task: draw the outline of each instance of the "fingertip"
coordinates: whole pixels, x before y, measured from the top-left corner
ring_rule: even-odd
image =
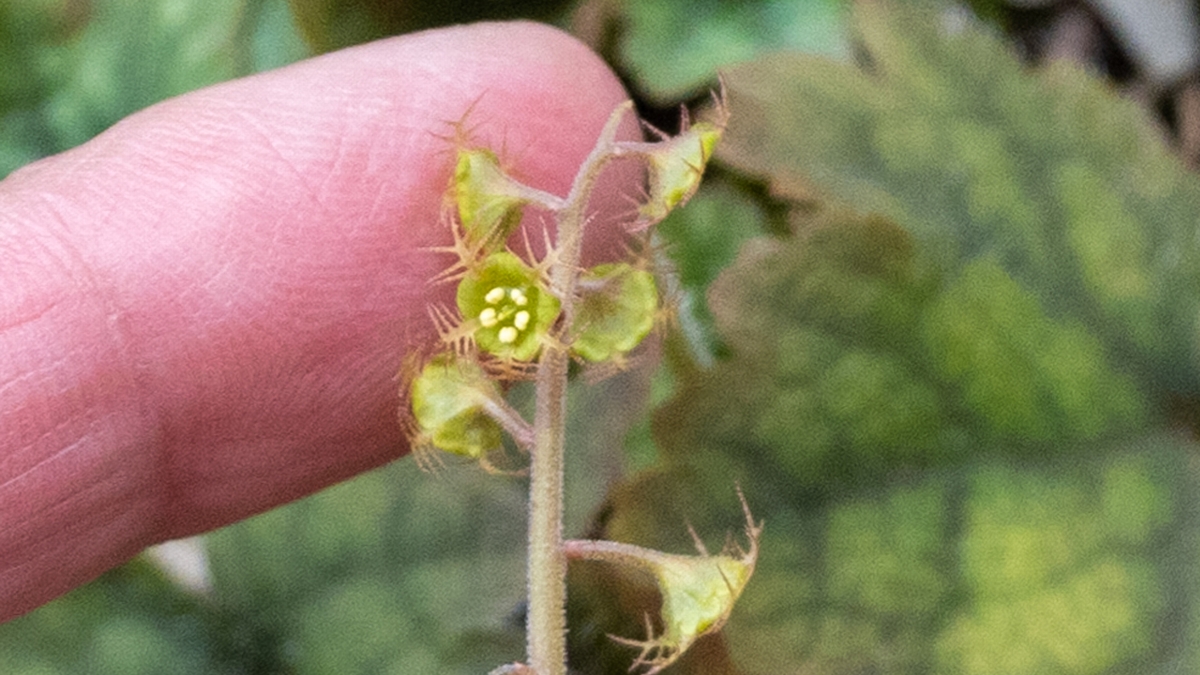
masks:
[[[0,323],[0,342],[29,358],[0,359],[0,387],[23,400],[0,407],[0,434],[8,460],[0,464],[0,500],[11,528],[0,528],[0,587],[21,606],[0,609],[2,620],[97,574],[152,541],[209,529],[277,505],[382,463],[402,452],[395,374],[407,348],[434,335],[425,308],[443,292],[425,283],[445,263],[426,249],[447,235],[437,224],[451,162],[443,132],[470,108],[480,142],[506,149],[517,173],[532,186],[562,194],[612,108],[626,96],[615,76],[584,45],[558,30],[530,22],[455,27],[374,42],[178,97],[133,115],[86,145],[17,172],[0,184],[0,268],[46,259],[45,251],[62,251],[52,275],[30,273],[19,294],[0,294],[0,316],[24,316],[19,333]]]

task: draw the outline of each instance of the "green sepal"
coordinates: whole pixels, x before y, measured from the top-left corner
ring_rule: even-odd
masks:
[[[685,651],[696,639],[723,626],[736,601],[753,573],[754,561],[726,555],[703,556],[664,555],[655,567],[655,575],[663,600],[661,612],[665,632],[657,639],[659,643],[681,652]]]
[[[594,362],[603,362],[633,350],[652,330],[659,303],[658,290],[653,274],[625,263],[610,263],[596,266],[584,272],[579,281],[579,295],[574,323],[577,332],[570,348],[575,355]]]
[[[538,271],[527,265],[511,252],[503,251],[490,255],[462,278],[457,289],[457,305],[465,320],[475,326],[473,335],[475,342],[481,350],[502,358],[528,362],[536,357],[545,338],[555,323],[560,310],[560,301],[545,288]]]
[[[694,124],[675,137],[655,143],[633,143],[617,144],[624,150],[641,156],[647,161],[648,177],[648,199],[638,207],[638,219],[633,229],[643,229],[662,221],[671,211],[687,202],[697,191],[707,164],[724,131],[724,112],[722,108],[720,123],[702,122]]]
[[[488,451],[500,447],[503,440],[502,428],[483,411],[489,401],[502,400],[499,390],[476,361],[456,357],[452,354],[444,354],[428,362],[411,384],[411,394],[413,415],[422,441],[446,452],[478,459]]]
[[[662,632],[656,636],[647,617],[647,639],[639,640],[610,636],[615,642],[641,649],[630,670],[646,666],[645,675],[654,675],[677,661],[699,638],[722,629],[729,617],[735,604],[753,575],[757,564],[762,524],[754,520],[743,498],[742,504],[746,519],[745,534],[749,543],[745,550],[731,541],[719,555],[708,554],[699,538],[691,531],[700,555],[669,554],[635,545],[601,540],[569,540],[563,543],[564,554],[571,560],[593,560],[645,570],[653,576],[662,599],[660,614]]]
[[[459,149],[453,180],[453,197],[460,223],[469,244],[486,248],[501,247],[519,223],[528,200],[523,194],[524,187],[504,173],[495,152],[485,149]]]
[[[520,223],[526,206],[532,205],[550,212],[563,206],[561,198],[526,185],[509,176],[504,170],[497,155],[490,150],[481,148],[459,148],[451,191],[456,212],[467,242],[473,248],[489,253],[501,250],[512,233]]]

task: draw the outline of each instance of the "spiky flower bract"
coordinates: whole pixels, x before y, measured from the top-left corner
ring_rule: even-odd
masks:
[[[696,640],[723,627],[736,601],[752,575],[754,561],[728,555],[706,556],[665,555],[652,567],[662,596],[661,619],[665,631],[659,636],[649,635],[645,641],[617,638],[619,642],[640,648],[641,652],[634,664],[650,666],[645,675],[653,675],[677,660]]]
[[[687,201],[698,189],[703,173],[723,130],[709,123],[701,123],[695,125],[685,133],[668,141],[657,143],[655,150],[646,154],[649,161],[649,198],[639,209],[639,224],[647,226],[661,221],[673,210]]]
[[[654,129],[663,139],[656,142],[632,143],[618,143],[618,149],[622,154],[640,156],[647,164],[647,195],[638,208],[638,217],[631,230],[642,230],[661,221],[676,208],[686,203],[698,189],[705,170],[718,142],[724,133],[728,115],[723,98],[714,96],[714,108],[711,114],[711,119],[691,124],[685,110],[679,136],[668,137]]]
[[[469,242],[478,245],[502,245],[520,221],[526,200],[522,197],[513,180],[503,173],[495,153],[486,149],[464,149],[459,151],[454,176],[454,197],[458,218]]]

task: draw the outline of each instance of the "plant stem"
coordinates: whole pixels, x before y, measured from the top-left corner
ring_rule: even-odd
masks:
[[[527,639],[530,665],[537,675],[564,675],[566,658],[565,635],[565,583],[566,563],[562,552],[563,456],[565,422],[567,354],[561,349],[548,350],[541,360],[538,371],[535,434],[535,445],[531,459],[528,562],[528,602]]]
[[[569,356],[564,345],[545,345],[537,370],[534,439],[530,470],[529,539],[527,573],[528,610],[527,621],[527,642],[529,665],[536,675],[566,675],[566,561],[562,547],[563,495],[563,477]],[[580,268],[580,253],[589,197],[596,179],[607,162],[613,157],[612,147],[619,124],[633,104],[626,102],[612,114],[601,133],[596,145],[580,169],[562,209],[558,212],[556,241],[549,273],[552,290],[561,300],[563,335],[569,343],[568,331],[574,315],[574,296]]]
[[[659,551],[629,544],[602,540],[569,540],[562,543],[564,554],[567,559],[601,561],[643,568],[653,572],[655,565],[680,556],[672,556]]]
[[[528,424],[518,411],[514,410],[504,399],[493,399],[489,397],[480,402],[482,409],[508,433],[519,447],[527,451],[533,447],[534,440],[532,427]]]

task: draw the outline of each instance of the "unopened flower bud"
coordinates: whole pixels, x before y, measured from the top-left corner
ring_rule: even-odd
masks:
[[[706,167],[724,130],[723,123],[699,122],[686,129],[677,136],[654,143],[624,143],[619,145],[626,153],[639,155],[647,161],[648,175],[648,193],[646,201],[639,206],[638,219],[633,228],[637,230],[644,229],[661,221],[674,209],[686,203],[697,190]]]
[[[525,206],[532,204],[547,209],[554,209],[562,202],[559,198],[522,184],[505,173],[496,154],[488,149],[461,148],[458,152],[451,191],[459,221],[469,245],[491,252],[501,249],[514,229],[519,225]]]

